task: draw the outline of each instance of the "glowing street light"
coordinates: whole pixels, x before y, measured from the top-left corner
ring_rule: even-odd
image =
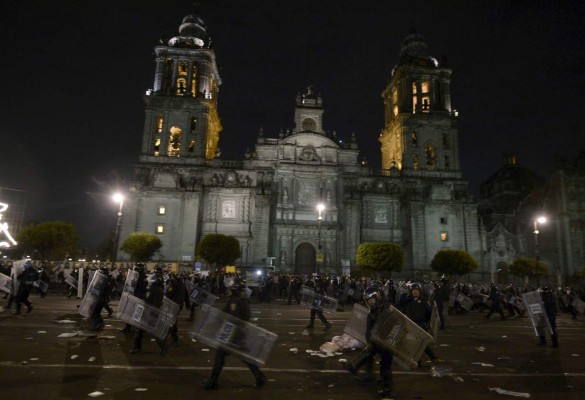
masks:
[[[112,260],[112,267],[113,269],[117,254],[120,228],[121,224],[122,217],[122,213],[124,201],[124,195],[120,193],[115,193],[113,196],[113,201],[119,204],[119,208],[117,216],[117,221],[113,243]]]
[[[535,239],[535,259],[536,263],[535,268],[539,269],[538,268],[540,255],[539,257],[539,251],[538,236],[540,232],[539,231],[539,224],[544,224],[547,222],[547,218],[543,216],[538,216],[534,221],[534,231],[533,231]],[[540,283],[537,275],[537,281],[538,287]]]

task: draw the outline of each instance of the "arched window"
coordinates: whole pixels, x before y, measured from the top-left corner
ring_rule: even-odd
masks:
[[[161,141],[160,137],[156,137],[154,143],[154,153],[153,151],[154,156],[159,156],[160,154],[160,147]]]
[[[182,129],[174,125],[170,130],[170,134],[168,147],[167,154],[170,156],[180,156],[181,141],[181,137]]]
[[[188,147],[188,151],[189,153],[193,153],[195,148],[195,140],[190,140]]]
[[[418,143],[417,133],[414,131],[412,131],[411,135],[412,145],[413,147],[417,147]]]
[[[415,154],[413,156],[413,166],[414,170],[418,170],[419,168],[419,163],[418,156],[419,155]]]
[[[194,64],[192,68],[191,81],[191,93],[193,97],[196,97],[197,93],[197,77],[198,79],[197,73],[198,73],[196,64],[195,66]]]
[[[179,78],[177,79],[176,88],[176,93],[178,96],[182,96],[185,94],[186,90],[186,79],[184,78]]]
[[[436,165],[436,155],[434,146],[428,143],[425,147],[425,162],[428,170],[429,169],[434,169]]]
[[[156,132],[158,133],[162,133],[163,129],[163,124],[164,120],[162,114],[160,114],[157,116],[156,125]]]

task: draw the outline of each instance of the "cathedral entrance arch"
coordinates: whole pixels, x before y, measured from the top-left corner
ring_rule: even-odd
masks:
[[[303,275],[309,275],[316,271],[316,252],[315,248],[312,244],[308,243],[302,243],[295,249],[295,273]]]

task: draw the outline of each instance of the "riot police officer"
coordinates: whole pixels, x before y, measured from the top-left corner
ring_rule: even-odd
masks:
[[[230,296],[223,310],[225,312],[244,321],[249,321],[251,314],[248,299],[243,297],[242,293],[246,283],[239,277],[235,277],[231,282],[229,288],[230,292]],[[218,388],[218,379],[225,362],[225,357],[229,354],[221,349],[217,349],[211,376],[204,384],[204,389],[212,389],[214,390]],[[255,388],[260,389],[266,382],[266,377],[259,367],[253,364],[243,361],[251,371],[255,378]]]
[[[90,318],[91,318],[93,325],[91,330],[97,331],[103,328],[104,324],[102,319],[101,314],[102,309],[106,307],[109,308],[107,304],[109,298],[109,294],[112,289],[112,284],[109,275],[109,271],[106,266],[101,266],[97,273],[102,274],[106,277],[104,286],[100,288],[96,305],[92,314]]]
[[[138,280],[134,289],[133,295],[141,300],[145,299],[148,283],[146,275],[146,271],[144,263],[137,262],[134,267],[134,271],[138,271]],[[131,325],[126,323],[125,327],[121,329],[121,332],[126,333],[131,332]]]
[[[182,309],[184,304],[188,308],[190,308],[190,304],[189,299],[185,285],[181,278],[171,271],[168,276],[165,293],[165,297],[176,303],[179,307],[179,314]],[[171,337],[171,343],[178,343],[178,316],[177,319],[170,329],[169,333]]]
[[[34,282],[39,279],[39,276],[31,261],[27,260],[24,265],[24,270],[16,278],[19,282],[18,290],[16,294],[16,308],[15,315],[21,315],[21,304],[25,304],[27,307],[27,313],[31,312],[33,308],[32,304],[28,301],[29,294]]]
[[[550,324],[551,332],[551,337],[552,347],[558,347],[558,339],[556,322],[557,308],[557,302],[556,297],[553,291],[550,287],[546,286],[539,290],[544,307],[544,310]],[[546,345],[545,329],[539,326],[537,329],[539,337],[539,342],[538,344],[542,346]]]
[[[162,268],[156,267],[149,282],[144,299],[146,303],[155,307],[160,308],[163,302],[164,296],[164,280]],[[142,342],[144,331],[138,328],[134,340],[134,346],[130,353],[132,354],[139,353],[142,348]],[[168,349],[165,341],[157,338],[156,341],[159,346],[161,356],[165,355]]]
[[[306,328],[308,330],[313,330],[314,326],[315,317],[317,316],[322,322],[325,326],[326,331],[330,329],[332,325],[328,321],[324,315],[321,306],[320,301],[315,297],[310,313],[310,321]],[[316,294],[323,296],[325,295],[325,284],[322,280],[320,276],[316,276],[314,281],[309,281],[307,285],[308,286],[313,288]]]
[[[379,372],[383,387],[378,393],[379,397],[387,397],[391,395],[392,391],[393,382],[391,369],[393,360],[393,353],[371,341],[372,337],[372,330],[387,306],[382,300],[382,296],[379,290],[375,287],[368,287],[364,292],[363,299],[369,309],[369,311],[366,322],[366,330],[365,337],[367,341],[367,345],[356,359],[345,364],[345,368],[351,373],[356,375],[361,367],[365,365],[369,376],[371,373],[375,355],[380,353],[380,368]]]

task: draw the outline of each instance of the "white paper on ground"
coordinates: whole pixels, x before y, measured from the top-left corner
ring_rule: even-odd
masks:
[[[528,393],[517,392],[505,390],[498,387],[494,387],[496,388],[490,388],[488,389],[494,391],[499,394],[504,394],[512,396],[519,397],[530,398],[530,394]]]
[[[98,397],[104,395],[104,393],[99,391],[95,391],[93,392],[88,394],[88,396],[93,397]]]
[[[64,338],[68,338],[72,337],[77,336],[77,332],[65,332],[67,333],[63,333],[57,336],[58,337]]]

